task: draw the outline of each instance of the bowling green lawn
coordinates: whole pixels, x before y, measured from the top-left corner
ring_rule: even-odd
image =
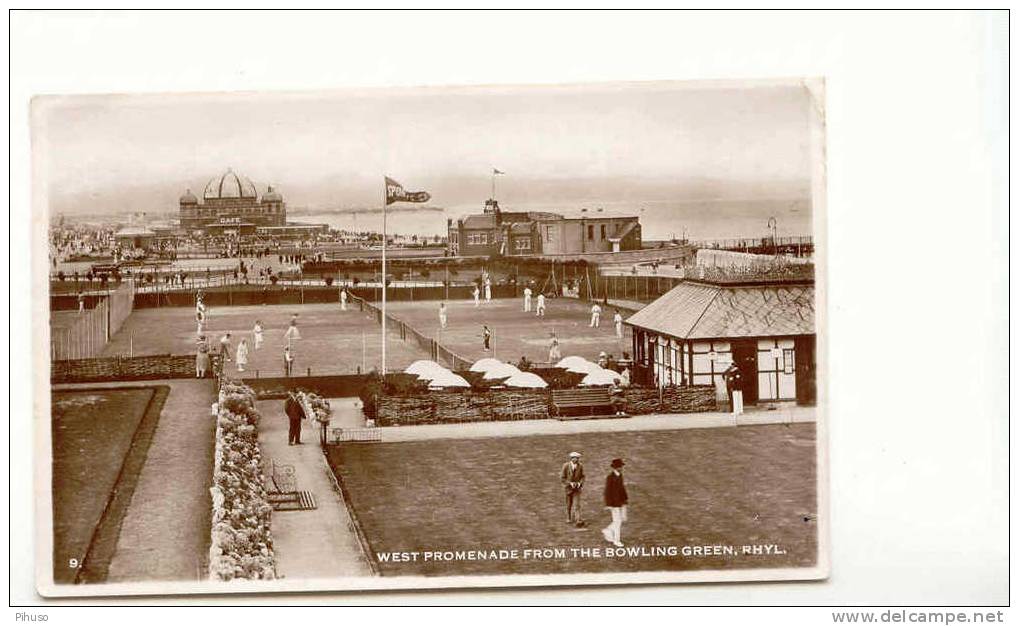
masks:
[[[385,443],[344,444],[327,449],[330,465],[340,478],[383,575],[435,575],[528,574],[799,567],[817,564],[817,529],[815,425],[802,423],[663,431],[596,433]],[[625,478],[630,498],[629,517],[622,530],[622,542],[638,554],[608,556],[600,529],[609,522],[601,496],[609,464],[614,456],[626,459]],[[563,463],[573,449],[583,454],[587,477],[582,508],[589,527],[579,530],[566,523],[564,496],[558,477]],[[517,550],[517,558],[439,561],[424,554],[464,551]],[[524,558],[524,550],[547,550],[546,558]],[[599,556],[577,556],[576,550],[598,548]],[[408,561],[384,560],[391,553],[404,553]],[[664,555],[645,556],[656,549]]]

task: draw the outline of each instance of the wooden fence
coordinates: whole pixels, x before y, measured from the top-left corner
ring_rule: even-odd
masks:
[[[127,280],[96,303],[95,307],[78,313],[75,319],[67,326],[51,328],[51,361],[93,358],[100,354],[112,335],[118,331],[133,310],[134,294],[134,284]]]

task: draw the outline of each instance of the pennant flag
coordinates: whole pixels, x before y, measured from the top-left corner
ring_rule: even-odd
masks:
[[[495,168],[493,168],[493,175],[505,175],[505,172],[499,170]]]
[[[399,202],[424,203],[430,201],[430,194],[423,191],[411,192],[405,191],[402,185],[398,182],[388,177],[385,177],[386,195],[386,205]]]

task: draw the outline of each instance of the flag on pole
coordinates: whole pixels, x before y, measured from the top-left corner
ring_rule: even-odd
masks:
[[[410,192],[406,191],[400,183],[388,177],[385,177],[386,193],[386,205],[399,202],[424,203],[430,201],[430,194],[424,191]]]
[[[493,168],[493,175],[505,175],[505,172],[499,170],[495,168]]]

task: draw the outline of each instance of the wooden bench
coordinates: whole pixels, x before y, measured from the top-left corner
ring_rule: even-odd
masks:
[[[605,416],[613,416],[615,412],[613,406],[611,393],[608,388],[597,387],[595,388],[587,388],[552,390],[551,394],[551,412],[557,419],[586,418]]]
[[[267,494],[267,498],[274,511],[311,510],[318,508],[314,496],[310,491],[301,491],[297,490],[296,469],[294,465],[279,463],[273,458],[270,463],[270,488]]]

